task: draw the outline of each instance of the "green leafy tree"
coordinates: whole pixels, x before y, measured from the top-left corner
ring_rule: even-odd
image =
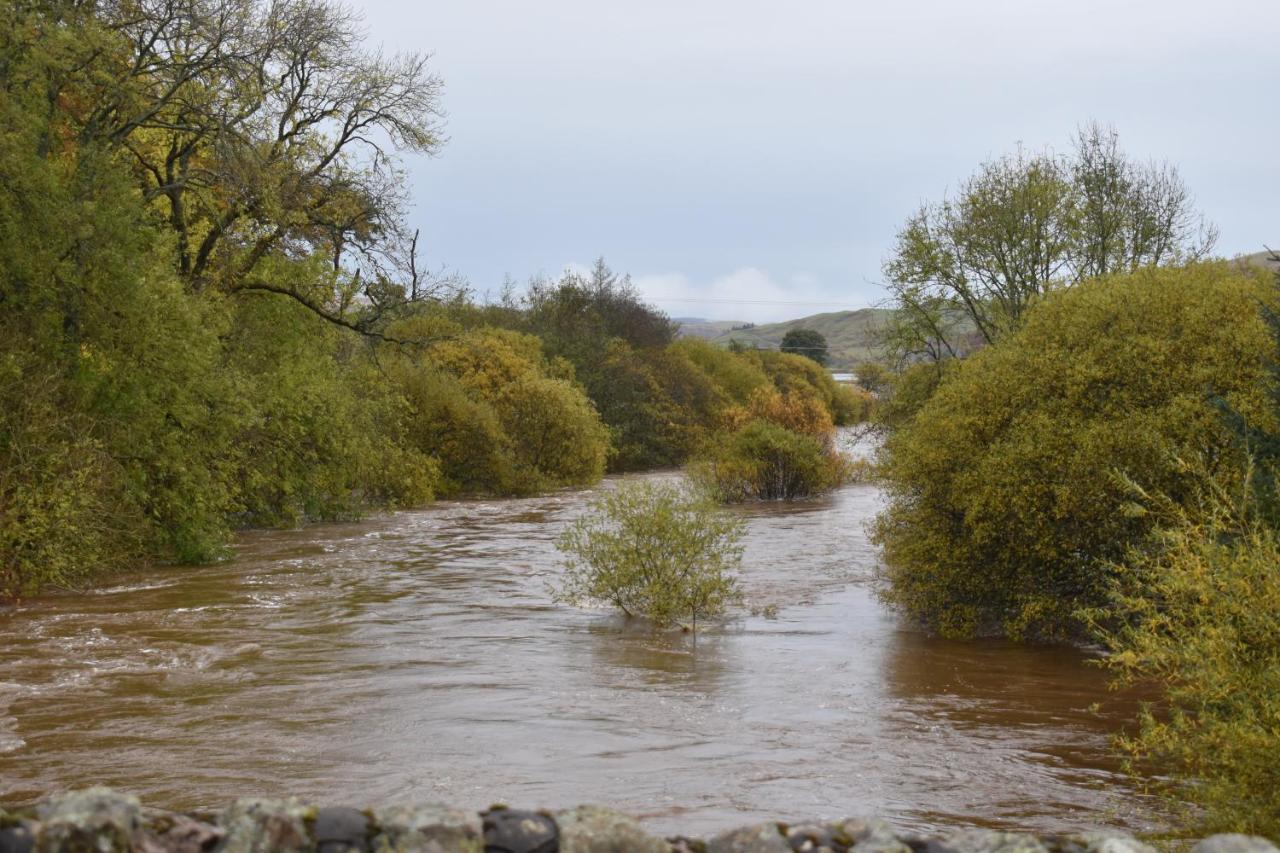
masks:
[[[422,273],[416,257],[416,238],[403,226],[404,186],[397,151],[433,153],[440,148],[440,83],[421,54],[387,55],[368,49],[356,14],[327,0],[275,3],[258,0],[197,0],[179,3],[77,4],[58,1],[13,6],[20,21],[6,32],[33,40],[13,47],[41,55],[46,44],[58,44],[58,69],[44,78],[43,93],[61,108],[64,136],[80,146],[108,148],[124,155],[150,214],[174,237],[167,248],[175,272],[191,291],[260,292],[288,299],[334,324],[376,336],[403,305],[429,299],[451,283]],[[282,281],[264,273],[264,261],[315,255],[329,262],[329,275]]]
[[[627,615],[647,618],[662,627],[686,620],[696,633],[698,621],[721,614],[740,597],[736,575],[742,552],[740,542],[745,523],[721,510],[714,501],[679,484],[627,482],[596,497],[585,515],[569,526],[556,545],[566,556],[565,569],[556,598],[569,603],[597,602],[612,605]]]
[[[788,330],[781,341],[780,350],[785,353],[791,353],[809,358],[819,364],[825,366],[829,358],[827,342],[824,336],[819,332],[809,329],[797,328]]]
[[[1092,123],[1078,131],[1072,153],[1066,156],[1020,150],[981,165],[976,174],[940,202],[924,204],[903,226],[884,268],[894,315],[883,333],[884,343],[899,361],[956,357],[998,339],[1019,327],[1029,308],[1053,288],[1073,285],[1092,277],[1201,259],[1213,247],[1217,232],[1194,211],[1192,198],[1173,166],[1133,161],[1120,149],[1115,131]]]

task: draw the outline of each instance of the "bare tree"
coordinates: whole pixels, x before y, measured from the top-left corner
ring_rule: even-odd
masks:
[[[1200,259],[1208,254],[1216,242],[1218,232],[1194,208],[1193,200],[1175,167],[1167,163],[1133,161],[1121,150],[1116,129],[1093,122],[1078,129],[1074,142],[1074,155],[1070,164],[1072,182],[1076,193],[1077,238],[1072,257],[1072,274],[1075,281],[1120,271],[1132,271],[1142,267]]]

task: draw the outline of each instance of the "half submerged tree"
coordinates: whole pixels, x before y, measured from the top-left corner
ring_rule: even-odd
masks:
[[[587,513],[568,528],[556,544],[566,556],[565,571],[555,600],[573,604],[596,603],[611,605],[628,616],[644,617],[661,628],[686,621],[695,634],[700,620],[722,614],[728,606],[740,599],[736,571],[741,561],[744,523],[718,507],[714,500],[681,484],[632,482],[601,494],[590,503]]]

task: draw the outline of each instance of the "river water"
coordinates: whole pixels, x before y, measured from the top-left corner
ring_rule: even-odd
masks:
[[[884,610],[873,593],[876,556],[864,529],[881,500],[874,486],[854,484],[821,501],[741,507],[749,527],[742,576],[748,607],[698,635],[657,633],[608,613],[553,604],[548,589],[559,573],[554,538],[583,508],[590,491],[520,500],[446,502],[368,522],[244,535],[233,561],[212,567],[155,570],[89,594],[56,594],[0,613],[0,803],[27,803],[60,788],[104,783],[136,793],[152,806],[214,808],[237,796],[294,794],[327,804],[441,800],[477,810],[498,801],[529,807],[601,803],[641,815],[654,832],[705,833],[759,819],[881,815],[906,829],[971,823],[1050,831],[1108,826],[1138,831],[1161,826],[1155,806],[1118,773],[1108,739],[1133,712],[1133,698],[1107,693],[1105,676],[1078,650],[930,640]],[[772,604],[777,615],[751,615]]]

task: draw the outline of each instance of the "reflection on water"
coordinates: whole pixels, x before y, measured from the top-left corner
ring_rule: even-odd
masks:
[[[475,809],[496,801],[555,807],[594,801],[642,814],[655,831],[705,832],[754,819],[882,814],[907,828],[962,822],[1052,830],[1108,825],[1145,829],[1159,819],[1122,778],[1107,752],[1107,739],[1131,710],[1113,701],[1101,715],[1087,709],[1105,695],[1105,676],[1072,650],[930,640],[901,625],[877,603],[871,588],[876,557],[862,527],[880,500],[875,488],[855,485],[822,502],[749,507],[744,583],[750,606],[779,605],[773,620],[744,614],[700,634],[656,633],[612,614],[553,605],[547,592],[558,571],[553,539],[584,506],[584,493],[523,500],[446,503],[372,522],[247,535],[230,564],[205,569],[160,571],[91,594],[54,596],[0,615],[0,800],[26,803],[53,789],[101,782],[133,791],[155,806],[212,807],[234,796],[296,794],[329,803],[442,799]]]

